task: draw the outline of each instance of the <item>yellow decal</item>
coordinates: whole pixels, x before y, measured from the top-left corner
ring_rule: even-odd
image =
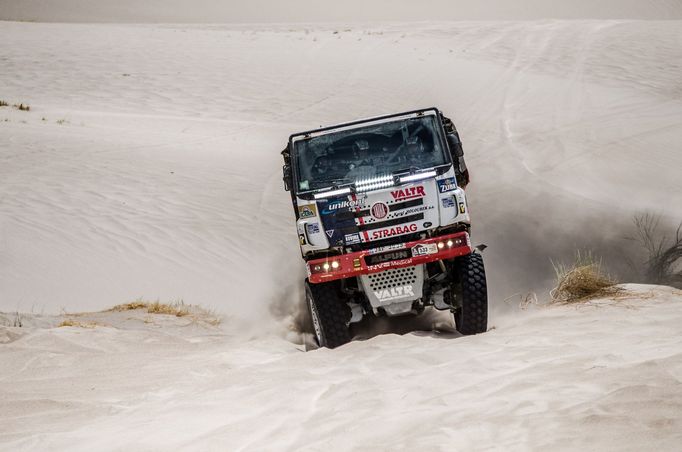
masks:
[[[308,218],[317,216],[317,214],[316,205],[312,204],[311,205],[307,205],[301,206],[298,207],[299,215],[300,218]]]

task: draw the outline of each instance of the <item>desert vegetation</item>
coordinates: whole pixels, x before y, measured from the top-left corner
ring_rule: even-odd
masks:
[[[17,109],[21,111],[30,111],[30,106],[27,104],[21,103],[17,103],[19,104],[13,104],[12,106]],[[6,107],[11,105],[6,101],[1,99],[0,99],[0,107]]]
[[[596,258],[591,251],[577,251],[573,262],[568,264],[562,263],[553,263],[557,284],[550,292],[551,301],[557,303],[575,303],[603,295],[608,295],[617,292],[617,281],[606,272],[600,259]]]
[[[188,317],[194,320],[200,320],[205,323],[215,326],[221,324],[221,318],[213,310],[209,310],[198,306],[185,304],[182,300],[166,303],[157,300],[152,302],[139,299],[132,302],[117,305],[107,311],[112,312],[117,312],[143,310],[150,314],[161,314],[170,315],[178,317]]]
[[[182,317],[190,314],[190,306],[186,305],[182,300],[168,303],[163,303],[159,301],[150,302],[139,299],[138,300],[128,303],[117,305],[110,309],[110,311],[116,311],[116,312],[133,310],[144,309],[149,313],[156,314],[161,314],[174,315],[177,317]]]
[[[644,283],[667,285],[682,289],[682,223],[680,223],[674,233],[666,233],[661,231],[660,216],[648,213],[634,217],[635,231],[634,240],[640,243],[646,252],[645,261],[639,265],[641,276]]]
[[[68,318],[64,320],[57,326],[60,327],[68,327],[89,328],[94,328],[99,325],[95,322],[80,322],[72,318]]]

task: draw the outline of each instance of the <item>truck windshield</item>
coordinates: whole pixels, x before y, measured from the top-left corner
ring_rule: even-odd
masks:
[[[295,141],[294,148],[297,188],[299,192],[349,184],[353,184],[377,177],[388,176],[402,172],[422,170],[450,163],[439,138],[437,126],[437,117],[433,115],[417,117],[359,127]]]

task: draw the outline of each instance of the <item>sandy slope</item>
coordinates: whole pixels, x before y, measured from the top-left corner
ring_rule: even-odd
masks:
[[[107,325],[94,328],[52,328],[61,319],[24,317],[25,327],[0,329],[0,383],[0,449],[7,450],[407,450],[678,450],[682,435],[682,292],[659,286],[632,286],[614,299],[595,300],[586,305],[542,308],[533,307],[515,319],[504,319],[486,334],[468,338],[446,333],[387,335],[336,349],[302,353],[292,345],[274,338],[246,342],[227,324],[218,329],[195,319],[148,315],[141,312],[86,314],[76,320]]]
[[[297,299],[302,274],[287,193],[282,191],[279,151],[291,131],[372,115],[437,104],[454,118],[463,135],[473,176],[470,198],[475,217],[475,241],[486,243],[491,286],[497,301],[517,292],[536,289],[553,274],[547,260],[564,256],[580,246],[602,245],[601,253],[633,246],[621,240],[633,212],[643,209],[662,210],[676,220],[682,219],[682,113],[680,72],[682,28],[677,22],[547,21],[526,23],[450,23],[341,29],[321,26],[311,29],[286,27],[85,25],[0,23],[0,39],[3,43],[0,95],[8,101],[30,103],[31,112],[0,108],[0,311],[54,312],[102,309],[139,297],[184,300],[261,320],[269,305]]]
[[[7,449],[287,449],[391,449],[646,449],[674,450],[680,441],[680,294],[664,288],[639,288],[641,296],[600,307],[558,308],[502,316],[512,294],[545,288],[553,275],[548,259],[566,257],[579,247],[592,247],[616,265],[625,262],[633,243],[624,240],[631,215],[643,209],[661,210],[673,222],[682,218],[682,84],[680,77],[682,30],[679,21],[545,21],[529,22],[473,22],[353,26],[117,25],[0,23],[0,99],[31,104],[31,112],[0,107],[0,312],[24,311],[23,326],[0,329],[0,448]],[[476,242],[485,242],[495,330],[472,339],[433,334],[378,337],[333,351],[304,353],[281,337],[298,300],[303,275],[288,197],[281,188],[279,151],[289,132],[355,118],[437,104],[455,119],[462,134],[474,180],[469,190]],[[200,304],[226,315],[221,329],[196,320],[148,318],[143,314],[93,314],[82,317],[105,325],[93,329],[51,328],[59,319],[39,314],[101,310],[140,297]],[[13,324],[14,314],[5,314],[1,324]]]

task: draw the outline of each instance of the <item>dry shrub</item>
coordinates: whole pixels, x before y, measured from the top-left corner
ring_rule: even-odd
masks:
[[[0,100],[0,107],[8,106],[9,105],[6,101],[2,100]]]
[[[20,110],[21,111],[30,111],[30,106],[26,104],[21,103],[19,104],[14,104],[14,107]]]
[[[147,308],[149,313],[164,314],[170,315],[174,315],[178,317],[182,317],[190,314],[189,307],[185,305],[182,301],[170,303],[162,303],[156,300],[156,302],[149,304]]]
[[[147,308],[148,303],[141,300],[136,300],[136,301],[124,304],[117,305],[108,310],[111,311],[120,312]]]
[[[197,321],[214,326],[218,326],[222,321],[221,317],[216,314],[213,310],[206,309],[195,305],[187,305],[181,300],[169,303],[163,303],[159,301],[150,302],[139,299],[133,302],[117,305],[107,311],[112,312],[119,312],[145,309],[148,314],[159,314],[172,315],[178,317],[189,317],[193,321]],[[143,323],[154,323],[150,317],[146,317]]]
[[[557,280],[557,286],[549,293],[553,302],[566,303],[572,303],[582,301],[599,296],[615,293],[618,289],[613,286],[617,283],[604,271],[600,260],[595,259],[592,253],[578,251],[574,262],[569,265],[559,264],[553,263],[554,268]]]
[[[178,317],[186,316],[190,314],[190,306],[184,304],[182,300],[170,303],[163,303],[159,301],[149,302],[139,299],[133,302],[117,305],[108,310],[118,312],[142,309],[146,309],[148,313],[174,315]]]
[[[645,283],[669,285],[678,288],[682,288],[682,222],[670,238],[666,235],[659,232],[660,216],[647,213],[634,218],[636,233],[635,238],[646,250],[649,258],[644,262],[643,277]]]
[[[57,326],[60,327],[70,327],[91,328],[95,328],[98,324],[94,322],[90,322],[82,323],[70,318],[68,318],[64,320]]]

